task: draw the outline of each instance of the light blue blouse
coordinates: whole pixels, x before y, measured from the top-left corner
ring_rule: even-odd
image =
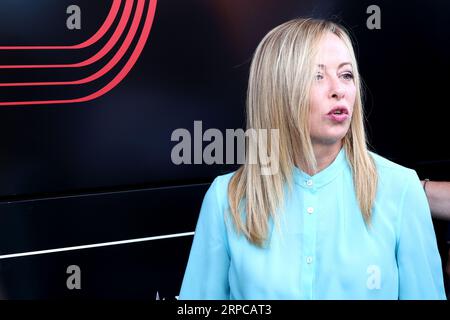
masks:
[[[342,148],[333,163],[315,175],[311,176],[294,167],[294,188],[291,196],[286,195],[285,209],[280,217],[280,231],[271,220],[268,242],[264,249],[251,244],[243,235],[237,235],[230,220],[224,214],[228,208],[227,187],[233,172],[219,176],[215,179],[204,197],[187,266],[181,288],[179,299],[445,299],[442,269],[427,199],[419,179],[415,171],[396,164],[373,153],[379,177],[371,228],[366,227],[356,199],[351,170],[345,152]]]

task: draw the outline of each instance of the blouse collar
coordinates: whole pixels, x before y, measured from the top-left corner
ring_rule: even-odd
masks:
[[[312,176],[303,171],[299,168],[295,166],[293,170],[294,178],[295,183],[307,189],[314,189],[319,188],[329,183],[334,180],[337,176],[348,164],[347,160],[346,153],[343,146],[334,160],[329,166],[322,170],[318,173]]]

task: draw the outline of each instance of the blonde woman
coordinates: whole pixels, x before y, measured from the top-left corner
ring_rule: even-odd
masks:
[[[251,65],[247,102],[247,129],[279,129],[279,141],[269,143],[269,151],[278,152],[278,171],[274,174],[262,174],[262,160],[252,163],[246,157],[246,163],[236,171],[216,178],[205,195],[180,293],[180,299],[445,299],[443,276],[427,199],[417,174],[412,170],[396,164],[368,151],[364,129],[360,79],[351,40],[343,27],[328,21],[309,19],[296,19],[278,26],[267,34],[257,48]]]

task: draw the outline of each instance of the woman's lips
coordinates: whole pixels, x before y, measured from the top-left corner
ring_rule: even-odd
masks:
[[[332,121],[336,123],[341,123],[345,121],[349,118],[349,111],[347,107],[343,105],[339,105],[335,106],[330,110],[326,116]]]
[[[348,119],[349,117],[349,115],[345,113],[340,114],[336,114],[332,113],[331,114],[327,114],[326,117],[335,122],[341,123]]]

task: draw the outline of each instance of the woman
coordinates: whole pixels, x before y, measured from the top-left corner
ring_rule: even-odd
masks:
[[[180,299],[444,299],[443,275],[427,200],[415,171],[397,165],[367,150],[363,122],[360,82],[356,61],[350,38],[341,26],[327,21],[308,19],[296,19],[278,26],[267,34],[257,48],[251,66],[247,102],[247,127],[254,129],[279,129],[279,141],[271,142],[273,151],[278,153],[279,170],[274,174],[261,174],[261,158],[255,165],[247,161],[239,170],[216,178],[205,195],[180,293]]]

